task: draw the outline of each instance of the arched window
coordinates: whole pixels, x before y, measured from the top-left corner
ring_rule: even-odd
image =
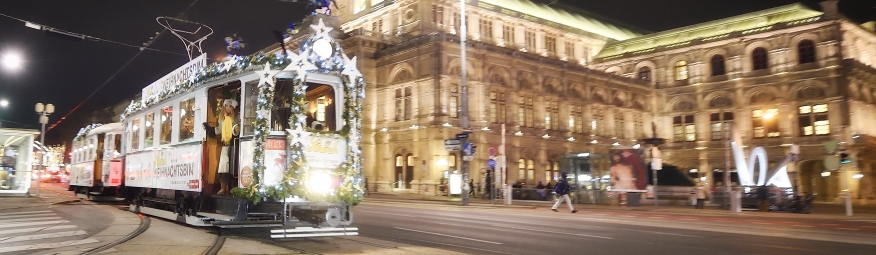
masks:
[[[683,61],[680,61],[676,62],[675,69],[675,76],[676,80],[681,81],[679,80],[684,80],[688,79],[688,66],[686,62],[686,61],[681,60]]]
[[[646,66],[647,67],[641,67],[638,72],[638,79],[645,81],[651,81],[651,70],[650,68]]]
[[[798,48],[799,64],[815,62],[815,47],[814,43],[810,40],[803,40],[798,43]]]
[[[754,49],[752,53],[752,59],[753,69],[751,70],[757,70],[766,69],[768,66],[768,60],[767,51],[763,48],[758,48]]]
[[[711,65],[711,76],[717,76],[726,74],[725,63],[724,57],[721,55],[713,55],[710,61]]]

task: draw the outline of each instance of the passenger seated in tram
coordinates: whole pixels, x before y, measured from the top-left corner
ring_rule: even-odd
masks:
[[[218,125],[214,127],[210,127],[215,129],[215,134],[219,136],[222,146],[217,172],[219,177],[220,185],[220,189],[216,194],[227,194],[230,189],[228,186],[228,175],[230,167],[230,158],[236,156],[233,155],[234,151],[230,149],[234,138],[240,135],[240,129],[239,120],[237,117],[236,107],[238,106],[238,102],[234,99],[225,99],[222,104],[223,107],[218,119]]]

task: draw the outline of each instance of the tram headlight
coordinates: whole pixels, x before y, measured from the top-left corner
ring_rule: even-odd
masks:
[[[333,178],[328,173],[322,172],[316,172],[310,174],[308,178],[308,188],[316,192],[325,192],[330,191],[333,187]]]

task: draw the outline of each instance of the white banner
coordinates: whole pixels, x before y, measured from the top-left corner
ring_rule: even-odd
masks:
[[[189,191],[201,191],[202,187],[202,168],[201,163],[202,157],[201,144],[150,151],[146,151],[131,155],[127,155],[125,159],[125,172],[126,186],[167,189]]]
[[[333,170],[340,166],[340,164],[346,161],[347,144],[345,139],[339,138],[315,137],[311,136],[310,138],[305,140],[304,144],[305,148],[305,154],[308,165],[310,169]]]
[[[80,186],[89,187],[93,186],[93,176],[94,172],[93,167],[93,161],[88,163],[82,163],[76,164],[70,169],[69,186]]]
[[[286,140],[282,138],[276,139],[277,138],[266,139],[265,151],[264,149],[265,163],[265,171],[263,183],[264,185],[271,186],[279,184],[282,182],[284,174],[286,171]]]
[[[253,160],[254,146],[254,141],[250,140],[248,141],[240,141],[239,146],[240,146],[239,161],[238,159],[240,169],[238,179],[238,187],[246,187],[250,185],[252,181]]]

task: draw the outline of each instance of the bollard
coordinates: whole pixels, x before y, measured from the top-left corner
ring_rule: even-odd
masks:
[[[730,211],[733,213],[737,213],[741,212],[741,191],[737,190],[733,190],[730,194]]]

